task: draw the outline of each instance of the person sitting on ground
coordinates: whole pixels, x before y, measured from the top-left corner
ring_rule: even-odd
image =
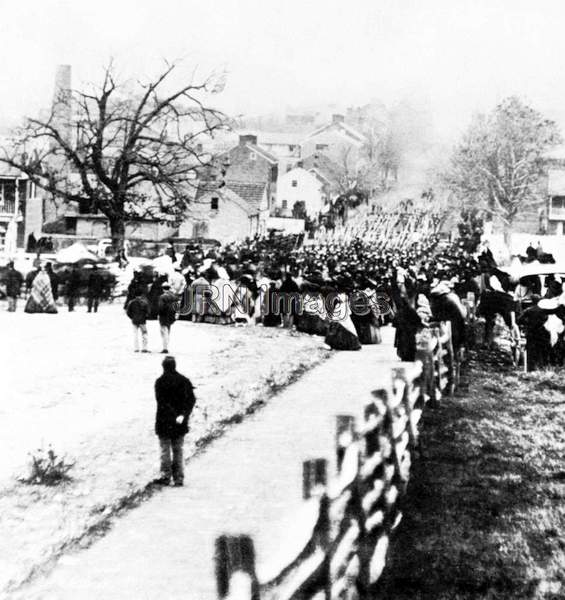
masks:
[[[189,379],[177,372],[175,359],[171,356],[166,356],[162,363],[163,373],[155,382],[155,394],[157,405],[155,424],[155,432],[159,439],[160,449],[160,478],[155,482],[164,485],[169,485],[172,476],[175,486],[182,486],[184,482],[183,448],[184,438],[188,431],[188,422],[195,404],[195,398],[192,385]]]

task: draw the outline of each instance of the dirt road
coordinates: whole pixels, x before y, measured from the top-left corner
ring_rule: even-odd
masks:
[[[370,391],[389,375],[388,365],[397,360],[392,345],[392,330],[385,329],[383,345],[364,347],[362,351],[337,353],[271,400],[268,406],[232,429],[188,464],[185,488],[168,488],[117,522],[108,534],[89,548],[63,557],[53,571],[12,596],[17,599],[34,600],[119,599],[216,600],[213,566],[214,539],[220,534],[227,532],[250,533],[255,540],[260,573],[270,566],[279,551],[295,515],[301,506],[301,464],[304,459],[316,457],[332,458],[334,450],[335,414],[358,413],[370,399]]]

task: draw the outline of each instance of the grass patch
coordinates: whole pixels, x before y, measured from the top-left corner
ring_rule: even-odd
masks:
[[[534,599],[554,600],[565,598],[565,371],[520,374],[513,369],[503,353],[481,351],[480,355],[472,355],[466,375],[469,387],[465,395],[443,402],[439,409],[426,411],[422,424],[422,457],[412,467],[412,477],[403,509],[404,518],[392,542],[387,566],[377,596],[381,600],[409,600]]]

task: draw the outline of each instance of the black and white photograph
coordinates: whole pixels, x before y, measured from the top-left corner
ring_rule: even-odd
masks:
[[[565,600],[565,3],[561,0],[210,0],[95,0],[27,0],[0,3],[0,337],[0,600]]]

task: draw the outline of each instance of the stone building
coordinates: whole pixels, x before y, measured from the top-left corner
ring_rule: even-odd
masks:
[[[333,114],[331,123],[325,125],[312,132],[303,139],[301,143],[301,156],[306,157],[318,153],[322,153],[338,164],[342,165],[346,160],[353,168],[361,158],[363,147],[367,141],[364,135],[346,123],[343,115]]]
[[[217,190],[205,192],[197,197],[186,220],[181,225],[178,231],[178,238],[208,238],[217,240],[223,243],[242,239],[253,236],[259,232],[259,207],[247,201],[237,194],[234,190],[225,186]]]

